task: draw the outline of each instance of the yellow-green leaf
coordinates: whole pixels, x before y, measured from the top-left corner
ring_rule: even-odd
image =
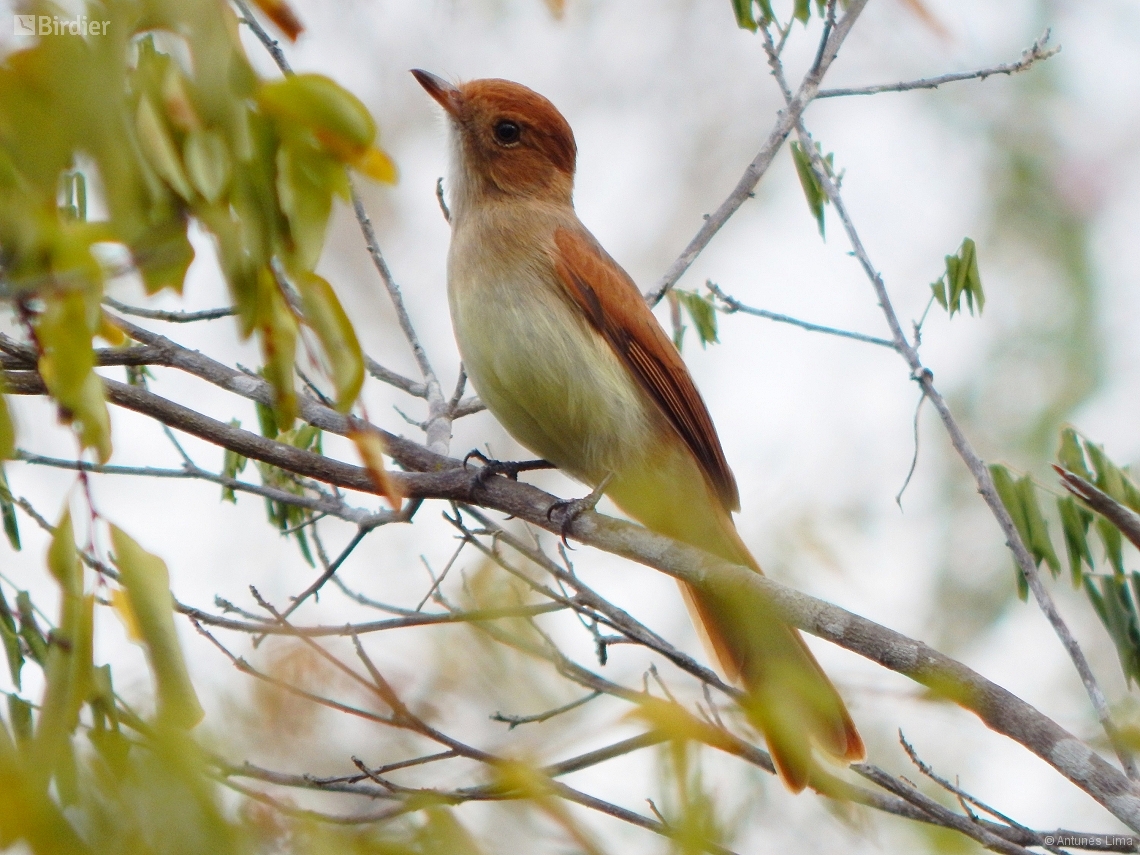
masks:
[[[1082,576],[1082,561],[1092,570],[1094,566],[1091,551],[1087,539],[1088,528],[1093,519],[1093,513],[1079,506],[1072,495],[1056,499],[1065,539],[1073,585],[1079,586]]]
[[[117,526],[111,526],[111,537],[114,550],[114,561],[130,600],[130,606],[142,636],[157,687],[160,716],[175,726],[189,729],[198,723],[204,714],[191,681],[178,639],[173,616],[173,598],[170,591],[168,570],[162,559],[146,551]]]
[[[187,174],[195,189],[210,203],[216,202],[227,188],[231,174],[231,160],[229,150],[222,135],[216,130],[192,130],[186,137],[183,153]]]
[[[308,272],[297,278],[305,319],[320,341],[336,391],[336,408],[341,412],[347,412],[356,400],[364,380],[364,357],[353,327],[330,284],[320,276]]]
[[[57,774],[68,753],[70,737],[78,723],[79,711],[89,694],[92,686],[93,615],[94,597],[83,593],[83,572],[75,546],[72,524],[66,509],[54,532],[47,556],[49,569],[61,586],[60,616],[48,648],[45,669],[46,684],[35,736],[35,766],[39,780],[45,784],[53,774]]]
[[[328,220],[331,212],[333,191],[346,180],[343,168],[327,154],[300,140],[292,144],[283,144],[277,154],[277,172],[276,189],[282,212],[286,215],[296,257],[293,269],[312,270],[319,258],[324,242]]]
[[[187,222],[179,216],[170,216],[160,221],[152,224],[132,240],[130,246],[135,263],[142,275],[147,293],[152,295],[167,287],[181,294],[187,270],[194,258],[194,251],[186,234]]]
[[[790,147],[795,167],[807,202],[812,215],[816,220],[821,236],[825,236],[824,206],[829,200],[812,167],[811,160],[811,155],[798,144],[793,142]]]
[[[712,300],[698,293],[677,289],[673,289],[672,293],[676,294],[676,298],[682,307],[687,311],[694,323],[702,348],[709,343],[719,343],[716,311]]]
[[[15,618],[2,591],[0,591],[0,635],[5,651],[13,684],[17,690],[21,690],[21,674],[24,658],[19,639],[19,632]]]
[[[345,162],[355,161],[372,144],[376,136],[376,125],[364,104],[354,95],[326,76],[317,74],[296,74],[280,80],[262,84],[256,98],[265,111],[284,123],[297,123],[312,130],[327,148]]]
[[[1047,525],[1037,499],[1036,488],[1030,477],[1026,475],[1017,483],[1028,528],[1029,538],[1026,543],[1038,564],[1044,560],[1055,578],[1060,571],[1060,563],[1053,547]]]
[[[1027,548],[1030,542],[1029,527],[1022,502],[1019,488],[1006,467],[1000,464],[994,464],[989,467],[997,494],[1009,514],[1020,537]],[[1025,601],[1028,597],[1028,583],[1020,568],[1015,564],[1015,577],[1017,584],[1019,598]]]
[[[264,362],[264,375],[274,389],[274,415],[278,431],[291,428],[297,412],[297,401],[294,382],[294,364],[298,325],[276,283],[273,273],[266,269],[261,269],[258,279],[258,307],[260,340]]]
[[[189,201],[193,195],[193,190],[187,178],[176,146],[164,121],[147,96],[143,95],[140,99],[136,112],[135,124],[141,147],[151,166],[183,199]]]
[[[1069,426],[1061,431],[1061,443],[1058,453],[1057,458],[1063,467],[1089,481],[1093,481],[1094,477],[1087,465],[1080,438],[1075,430]]]
[[[15,454],[15,429],[5,396],[0,395],[0,459],[10,459]]]

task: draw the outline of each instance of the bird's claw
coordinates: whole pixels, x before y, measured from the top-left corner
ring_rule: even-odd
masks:
[[[562,521],[560,527],[560,533],[563,544],[569,547],[568,538],[569,530],[577,518],[584,512],[593,511],[603,494],[612,476],[608,476],[588,495],[579,499],[569,500],[560,500],[551,504],[546,513],[547,519],[552,522],[554,513],[562,512]]]
[[[475,481],[478,486],[483,486],[492,477],[496,475],[502,475],[516,481],[520,472],[554,467],[547,460],[513,461],[500,461],[488,457],[478,450],[472,450],[463,458],[463,465],[465,469],[469,469],[468,462],[474,458],[482,464],[475,472]]]

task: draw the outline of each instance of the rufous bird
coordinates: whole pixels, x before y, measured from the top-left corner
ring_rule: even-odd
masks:
[[[451,131],[450,217],[451,239],[447,268],[450,314],[468,378],[489,410],[519,443],[576,479],[603,490],[621,510],[650,529],[761,573],[760,567],[738,535],[731,513],[739,509],[738,489],[708,411],[683,360],[629,276],[581,223],[571,202],[577,149],[571,126],[549,100],[522,85],[499,79],[476,80],[457,86],[425,71],[413,70],[416,79],[446,111]],[[814,764],[812,747],[849,762],[864,757],[862,740],[840,697],[796,630],[781,622],[760,598],[682,584],[682,592],[700,631],[725,674],[744,685],[748,718],[763,734],[781,778],[796,792],[806,785]]]

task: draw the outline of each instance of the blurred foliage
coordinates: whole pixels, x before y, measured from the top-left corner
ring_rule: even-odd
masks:
[[[187,233],[194,222],[213,236],[243,336],[256,335],[276,400],[263,422],[268,436],[320,453],[320,432],[311,427],[295,429],[294,354],[306,329],[334,388],[332,404],[344,412],[353,406],[363,381],[363,357],[354,331],[330,284],[315,274],[334,197],[351,193],[346,166],[379,181],[394,181],[394,165],[376,145],[377,126],[361,102],[330,79],[309,73],[266,82],[255,74],[239,39],[237,14],[220,0],[109,0],[84,4],[69,18],[48,2],[31,3],[19,11],[66,25],[17,42],[0,64],[0,295],[38,353],[38,368],[64,422],[72,424],[81,446],[105,463],[113,450],[103,382],[95,371],[94,338],[119,347],[126,338],[101,308],[105,286],[112,278],[136,273],[149,292],[180,291],[194,253]],[[84,566],[99,560],[91,532],[82,552],[66,510],[54,531],[46,563],[60,590],[60,614],[50,628],[26,591],[0,592],[0,639],[13,685],[0,726],[0,850],[21,841],[38,855],[65,853],[227,853],[262,851],[264,828],[222,807],[214,780],[218,767],[187,733],[203,716],[177,637],[167,565],[116,526],[109,526],[110,564],[96,576]],[[104,591],[134,639],[143,646],[156,688],[157,711],[149,721],[132,712],[114,692],[111,667],[93,662],[96,591]],[[382,835],[285,827],[306,852],[416,852],[448,820],[436,818]],[[262,0],[256,4],[291,38],[301,26],[285,2]],[[11,547],[21,547],[12,498],[0,469],[0,512]],[[17,436],[6,402],[0,396],[0,458],[13,456]],[[295,507],[270,504],[270,518],[284,530],[309,519]],[[42,670],[43,694],[38,704],[20,695],[29,665]],[[264,480],[298,492],[301,488],[273,470]],[[231,478],[245,465],[236,455],[224,463]],[[312,562],[302,529],[296,529],[304,554]],[[91,526],[107,530],[93,508]],[[67,20],[102,24],[67,28]]]
[[[759,25],[778,20],[772,0],[732,0],[733,9],[738,25],[755,33]],[[791,18],[805,24],[808,22],[814,10],[818,16],[823,17],[826,9],[826,0],[794,0],[790,12]],[[790,20],[788,26],[792,25]]]
[[[1125,571],[1124,535],[1118,524],[1073,495],[1055,497],[1056,517],[1060,524],[1073,586],[1083,589],[1115,646],[1127,683],[1140,682],[1140,570]],[[1140,489],[1127,470],[1112,462],[1102,448],[1068,427],[1062,431],[1057,458],[1059,469],[1091,484],[1126,514],[1140,515]],[[996,463],[991,469],[999,495],[1014,522],[1019,535],[1039,565],[1044,560],[1055,580],[1060,573],[1061,567],[1038,496],[1038,489],[1029,475],[1015,480],[1005,466]],[[1090,528],[1095,530],[1108,572],[1098,572],[1088,537]],[[1025,601],[1028,593],[1024,576],[1016,567],[1019,596]]]
[[[108,246],[123,248],[149,293],[180,289],[194,254],[187,233],[192,220],[213,234],[243,335],[258,335],[279,422],[289,428],[296,414],[293,363],[300,326],[308,326],[321,350],[342,412],[352,406],[363,380],[363,358],[352,326],[329,284],[314,274],[334,196],[349,197],[347,166],[378,180],[394,181],[394,165],[375,145],[376,124],[360,101],[327,77],[303,73],[267,82],[257,78],[240,43],[236,13],[220,0],[112,0],[82,7],[88,21],[106,22],[104,35],[52,33],[5,57],[0,70],[0,296],[13,304],[40,354],[40,372],[65,421],[75,423],[80,441],[106,462],[112,446],[102,383],[94,370],[93,338],[120,345],[124,339],[100,308],[105,281],[124,272],[108,262]],[[6,410],[0,410],[0,453],[10,449],[12,431]],[[283,3],[269,3],[274,19],[288,26],[290,14]],[[44,2],[25,9],[37,15],[60,11]],[[107,216],[90,218],[93,197]],[[284,278],[298,291],[291,302]]]

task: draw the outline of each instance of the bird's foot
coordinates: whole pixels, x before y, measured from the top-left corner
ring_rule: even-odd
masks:
[[[594,509],[604,493],[605,489],[612,478],[612,474],[606,476],[589,495],[578,499],[556,501],[548,509],[546,515],[548,520],[552,521],[555,514],[561,514],[562,518],[560,528],[563,544],[569,546],[567,538],[571,527],[576,519],[583,513]]]
[[[477,486],[483,486],[492,476],[501,475],[517,481],[519,472],[553,468],[553,464],[545,460],[515,461],[501,461],[490,458],[477,450],[472,450],[463,459],[464,468],[469,469],[468,462],[474,458],[482,464],[475,472],[475,481]]]

